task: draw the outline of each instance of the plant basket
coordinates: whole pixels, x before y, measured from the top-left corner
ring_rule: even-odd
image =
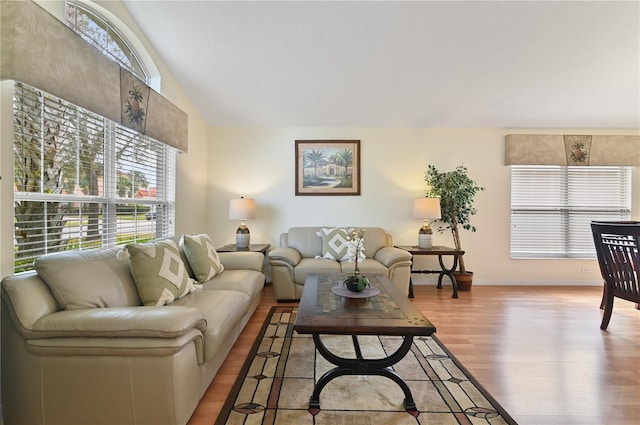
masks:
[[[473,272],[469,271],[464,272],[466,273],[461,273],[457,272],[453,274],[457,282],[459,292],[460,291],[471,291],[472,284],[473,278]]]

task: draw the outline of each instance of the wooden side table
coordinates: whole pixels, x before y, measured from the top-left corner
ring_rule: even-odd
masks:
[[[230,244],[216,249],[217,252],[241,252],[245,251],[256,252],[260,252],[266,255],[266,253],[270,246],[270,244],[250,244],[247,249],[239,249],[236,244]]]
[[[458,298],[458,293],[457,282],[453,273],[456,269],[458,265],[458,257],[464,255],[465,251],[443,246],[434,246],[430,248],[421,248],[417,246],[400,245],[396,247],[407,251],[413,255],[413,256],[424,255],[438,256],[438,261],[441,268],[440,270],[414,270],[412,265],[411,273],[417,273],[438,274],[438,283],[437,288],[441,290],[443,276],[448,276],[452,282],[453,292],[452,298]],[[453,265],[448,269],[444,264],[442,256],[453,256]],[[410,277],[409,292],[409,298],[414,298],[412,280]]]

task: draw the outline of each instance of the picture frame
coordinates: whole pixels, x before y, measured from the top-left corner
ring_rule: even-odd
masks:
[[[359,196],[361,191],[360,168],[360,140],[295,140],[295,196],[341,196],[350,195]]]

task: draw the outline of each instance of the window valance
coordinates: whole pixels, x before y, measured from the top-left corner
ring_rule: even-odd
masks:
[[[505,137],[505,165],[554,165],[577,166],[640,166],[640,136],[626,135],[547,135],[525,134],[510,134]]]
[[[33,2],[3,1],[1,5],[1,58],[0,79],[21,81],[64,99],[185,152],[188,148],[188,115],[127,71],[121,69],[119,65],[105,56],[58,20]]]

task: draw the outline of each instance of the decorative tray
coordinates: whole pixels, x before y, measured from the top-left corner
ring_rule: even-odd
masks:
[[[341,285],[331,287],[331,292],[337,295],[348,298],[369,298],[377,295],[381,292],[377,288],[369,287],[365,288],[362,292],[354,292]]]

